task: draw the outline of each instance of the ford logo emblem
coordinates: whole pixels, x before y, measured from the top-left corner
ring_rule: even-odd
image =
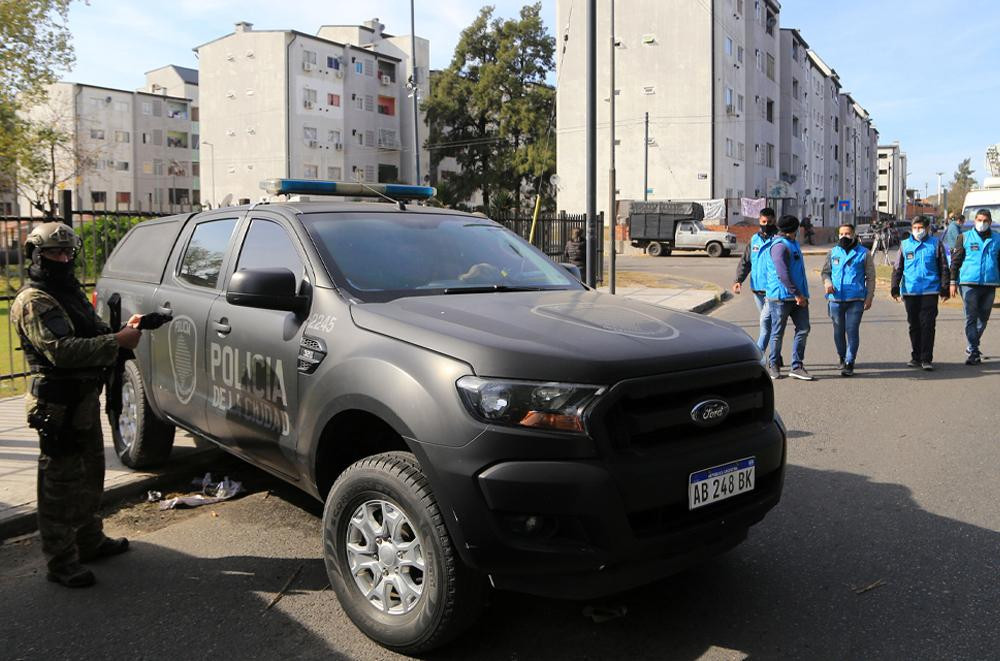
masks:
[[[696,425],[704,427],[714,426],[722,423],[728,416],[730,412],[730,406],[726,401],[719,399],[708,399],[697,404],[693,407],[690,414],[692,420]]]

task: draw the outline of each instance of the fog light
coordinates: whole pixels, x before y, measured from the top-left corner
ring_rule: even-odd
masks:
[[[517,535],[536,538],[552,536],[555,532],[557,527],[557,522],[555,518],[538,515],[509,515],[505,517],[505,521],[509,530]]]

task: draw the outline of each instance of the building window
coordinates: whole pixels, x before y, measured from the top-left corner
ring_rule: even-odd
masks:
[[[801,138],[800,122],[798,117],[792,116],[792,133],[794,137]]]
[[[379,164],[378,169],[378,181],[382,183],[398,183],[398,167],[390,164]]]
[[[200,136],[197,134],[192,134],[191,143],[191,148],[194,150],[200,150]]]
[[[153,106],[151,102],[142,102],[142,111],[143,115],[152,115]]]
[[[737,105],[737,110],[739,113],[743,113],[745,108],[745,98],[742,94],[737,97],[738,102]]]
[[[341,143],[342,139],[342,135],[340,130],[330,130],[328,133],[328,142],[335,143]]]
[[[153,164],[153,174],[157,176],[162,176],[164,172],[163,161],[159,159],[154,159]]]
[[[115,161],[115,170],[123,172],[129,171],[129,161]]]
[[[176,119],[187,120],[188,116],[187,105],[183,103],[172,102],[168,101],[166,104],[167,109],[166,116],[171,119]]]
[[[327,56],[327,67],[336,70],[340,70],[340,61],[339,57],[333,56]]]
[[[733,101],[733,92],[732,88],[726,87],[724,94],[724,100],[727,112],[732,112],[735,108]]]
[[[396,99],[393,97],[380,95],[378,98],[378,113],[384,115],[391,116],[395,116],[396,112]]]
[[[364,74],[370,77],[374,76],[375,66],[375,61],[371,59],[365,59],[363,63],[364,69]]]
[[[740,15],[744,14],[743,13],[743,0],[735,0],[735,5],[736,13]]]
[[[834,145],[834,156],[835,160],[839,161],[839,145]]]
[[[316,52],[308,50],[303,50],[303,70],[310,70],[316,67],[317,59]]]
[[[318,165],[303,164],[303,174],[304,178],[311,179],[318,179]]]
[[[755,157],[754,161],[756,165],[763,165],[763,153],[761,149],[761,145],[757,142],[754,146],[755,152]]]
[[[375,147],[375,132],[372,130],[368,130],[364,132],[364,136],[365,140],[364,144],[369,147]]]
[[[792,58],[795,62],[799,60],[799,46],[797,42],[793,41],[792,44]]]
[[[755,49],[755,59],[756,67],[758,71],[764,71],[763,61],[764,63],[763,54],[759,49]]]
[[[153,165],[151,161],[144,161],[142,164],[142,170],[143,174],[150,175],[153,173]]]
[[[340,107],[341,103],[341,98],[339,94],[330,93],[328,96],[328,105],[334,107]]]
[[[117,112],[121,112],[125,113],[129,112],[129,103],[124,101],[116,101],[114,104],[114,110]]]
[[[793,77],[792,80],[792,95],[794,99],[799,99],[799,84],[798,80]]]
[[[385,77],[388,77],[389,82],[396,82],[396,66],[392,63],[380,60],[378,63],[378,76],[380,80]]]
[[[163,133],[162,129],[154,129],[152,132],[152,144],[156,146],[162,146],[163,142]]]
[[[741,65],[744,61],[745,50],[743,46],[737,46],[737,60]]]
[[[312,109],[316,105],[317,99],[317,90],[308,88],[303,88],[303,104],[306,109]]]
[[[733,40],[727,36],[724,43],[724,51],[726,55],[731,57],[733,54]]]
[[[200,163],[196,161],[191,163],[191,174],[194,178],[200,176]]]
[[[167,170],[167,176],[178,176],[183,177],[187,176],[187,166],[186,162],[175,161],[171,160],[168,165]]]
[[[768,98],[766,102],[765,113],[765,117],[768,122],[774,123],[774,101]]]
[[[355,62],[355,69],[356,73],[360,75],[364,73],[364,67],[362,62]]]
[[[774,15],[770,9],[766,10],[765,26],[765,30],[768,35],[775,36],[774,27],[777,22],[777,18],[775,14]]]
[[[188,134],[184,132],[168,131],[167,134],[167,146],[169,147],[186,149],[189,147],[188,138]]]
[[[355,103],[355,108],[358,110],[364,110],[364,99],[360,96],[353,95]]]
[[[765,165],[770,168],[774,168],[774,152],[775,148],[773,144],[768,143],[766,146],[766,161]]]
[[[381,128],[378,135],[378,147],[385,149],[395,149],[399,148],[399,143],[396,130]]]
[[[364,98],[364,110],[370,112],[374,112],[375,109],[374,98],[372,95],[366,95]]]
[[[360,132],[356,133],[357,140],[359,145],[363,146],[364,144],[364,136],[363,132]]]
[[[834,126],[835,132],[839,132],[839,119],[838,117],[834,117]]]
[[[338,181],[342,179],[342,168],[338,166],[329,166],[328,169],[328,179]]]
[[[130,133],[126,131],[119,131],[115,130],[115,143],[130,143]]]
[[[725,152],[727,157],[733,157],[734,153],[734,141],[730,138],[725,138]]]
[[[106,191],[91,191],[91,200],[92,204],[106,204],[107,200]]]
[[[374,166],[366,166],[364,170],[365,177],[365,181],[375,181],[375,174],[376,174]]]
[[[737,142],[737,157],[740,162],[745,161],[745,144],[741,142]]]
[[[191,120],[193,122],[198,122],[200,117],[199,112],[199,108],[191,106],[190,110]]]
[[[769,79],[773,81],[775,80],[775,61],[773,56],[769,52],[766,57],[766,74]]]
[[[303,138],[307,141],[317,141],[317,130],[315,127],[311,127],[305,126],[303,129]]]
[[[116,205],[123,205],[127,206],[131,204],[131,192],[116,192]]]
[[[100,140],[105,140],[105,135],[104,130],[91,128],[90,131],[90,135],[91,139]]]
[[[189,189],[183,188],[169,188],[168,193],[169,203],[172,205],[190,205],[190,200]],[[226,221],[218,221],[222,223]]]

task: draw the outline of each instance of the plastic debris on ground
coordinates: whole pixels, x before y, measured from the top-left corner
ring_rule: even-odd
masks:
[[[586,606],[583,611],[583,615],[592,619],[594,623],[600,624],[623,617],[627,614],[627,607],[623,605],[621,606]]]
[[[193,485],[200,487],[201,492],[197,494],[170,498],[160,501],[159,510],[173,509],[181,506],[194,507],[216,503],[231,499],[243,491],[242,482],[230,480],[227,475],[221,482],[214,482],[210,473],[206,473],[204,478],[194,480]]]

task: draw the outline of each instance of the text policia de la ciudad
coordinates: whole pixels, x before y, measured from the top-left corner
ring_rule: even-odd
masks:
[[[283,436],[288,436],[290,428],[282,360],[249,351],[240,351],[228,346],[222,346],[213,342],[210,347],[210,378],[212,382],[211,406],[255,426],[267,429]]]

